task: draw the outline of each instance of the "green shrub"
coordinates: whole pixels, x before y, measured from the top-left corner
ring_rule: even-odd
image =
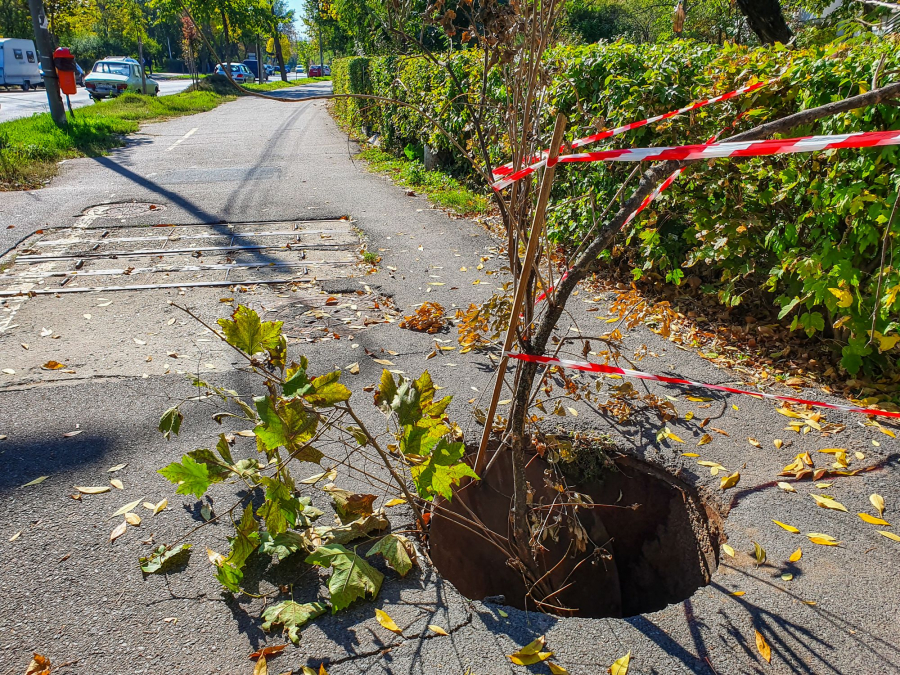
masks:
[[[851,373],[897,366],[900,336],[900,270],[892,263],[884,272],[881,297],[876,298],[882,238],[900,183],[900,155],[896,146],[708,162],[694,165],[636,221],[607,256],[629,261],[635,278],[648,275],[679,285],[685,277],[696,277],[703,292],[716,295],[723,305],[735,307],[751,294],[766,301],[794,330],[835,339],[841,348],[843,366]],[[817,45],[792,51],[780,46],[753,48],[679,41],[661,45],[618,42],[556,49],[546,57],[551,86],[540,135],[545,148],[557,110],[567,115],[569,140],[606,128],[656,115],[736,88],[749,82],[785,75],[777,85],[613,138],[591,149],[700,143],[717,134],[731,135],[764,122],[867,91],[881,56],[886,56],[882,73],[900,69],[900,46],[895,38],[864,38],[843,46]],[[475,142],[469,112],[448,74],[420,57],[366,58],[367,79],[359,78],[355,91],[403,100],[415,106],[382,105],[365,107],[366,124],[380,133],[386,148],[395,152],[424,143],[459,154],[422,113],[430,115],[469,148]],[[572,165],[557,173],[553,201],[575,200],[552,211],[548,224],[551,237],[560,244],[577,246],[591,225],[590,198],[605,206],[633,167],[622,162]],[[793,130],[791,136],[900,129],[900,108],[880,104]],[[473,102],[480,97],[481,59],[477,50],[456,52],[449,63]],[[506,104],[499,76],[491,77],[485,105],[502,109]],[[489,148],[495,164],[509,160],[506,140],[500,135]],[[898,221],[888,237],[887,261],[900,257]],[[876,315],[875,336],[870,336],[873,311]]]

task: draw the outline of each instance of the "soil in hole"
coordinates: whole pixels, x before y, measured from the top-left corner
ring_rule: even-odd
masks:
[[[477,599],[502,595],[509,606],[587,617],[625,617],[658,610],[688,598],[700,587],[708,584],[717,565],[722,516],[690,486],[669,473],[629,456],[612,456],[614,466],[599,479],[570,488],[590,496],[594,503],[637,508],[579,507],[577,514],[588,538],[585,552],[570,555],[576,549],[569,529],[560,523],[557,542],[551,536],[541,540],[544,547],[536,562],[540,574],[548,573],[545,581],[553,590],[562,589],[551,598],[529,597],[522,573],[512,567],[503,551],[438,509],[431,520],[431,556],[440,573],[468,598]],[[442,507],[471,521],[474,515],[490,529],[504,537],[511,533],[510,510],[512,477],[510,453],[504,453],[481,481],[470,484]],[[550,505],[561,496],[545,478],[554,470],[536,454],[528,462],[527,478],[534,491],[534,504]],[[562,513],[562,506],[540,511],[542,515]]]

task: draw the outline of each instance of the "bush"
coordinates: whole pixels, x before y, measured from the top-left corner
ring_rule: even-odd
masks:
[[[636,279],[652,274],[678,286],[687,275],[697,278],[704,293],[716,294],[721,303],[734,308],[750,295],[761,297],[797,330],[838,340],[844,367],[851,373],[897,366],[900,319],[900,270],[888,266],[881,281],[882,295],[876,299],[882,238],[900,183],[900,156],[896,147],[712,161],[691,167],[625,234],[623,244],[607,254],[629,261]],[[692,101],[720,94],[752,81],[784,75],[780,84],[664,122],[640,128],[594,148],[703,143],[715,134],[731,135],[767,121],[867,91],[881,55],[886,58],[882,73],[900,68],[898,40],[866,38],[842,46],[826,45],[791,51],[780,46],[755,48],[678,41],[662,45],[617,42],[556,49],[548,55],[550,94],[540,144],[545,148],[556,110],[568,115],[568,139],[676,109]],[[384,57],[365,60],[369,80],[359,79],[354,92],[373,93],[415,103],[417,110],[390,104],[365,108],[365,118],[394,152],[423,143],[452,152],[454,148],[419,111],[432,115],[464,144],[474,142],[467,112],[446,72],[420,58]],[[589,197],[605,205],[633,167],[618,162],[571,166],[557,173],[554,201],[583,197],[552,211],[549,223],[551,237],[560,244],[577,246],[591,225]],[[881,105],[827,119],[791,133],[795,136],[900,129],[900,108]],[[479,53],[471,50],[456,53],[450,63],[473,98],[480,75]],[[899,221],[888,239],[887,261],[898,255]],[[502,136],[491,148],[494,163],[507,162]],[[488,88],[488,105],[503,105],[499,83]],[[875,334],[870,336],[873,311],[877,310]],[[363,112],[345,118],[358,125]],[[336,92],[349,90],[335,79]]]

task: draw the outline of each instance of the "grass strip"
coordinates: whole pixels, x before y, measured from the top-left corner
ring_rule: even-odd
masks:
[[[77,109],[67,128],[61,129],[55,126],[49,113],[42,113],[6,122],[0,123],[0,191],[40,188],[57,173],[59,161],[72,158],[103,155],[113,148],[122,146],[126,135],[138,131],[141,122],[157,121],[209,111],[221,104],[236,99],[230,84],[225,83],[232,91],[214,90],[201,80],[200,89],[166,96],[153,97],[130,93]],[[328,78],[308,78],[289,82],[276,81],[260,85],[249,85],[248,89],[264,92],[320,81]]]
[[[369,169],[374,172],[388,175],[393,181],[405,187],[414,189],[427,196],[430,201],[441,207],[449,209],[460,215],[486,214],[489,209],[489,201],[484,195],[478,194],[447,174],[437,170],[427,171],[421,161],[397,157],[378,148],[368,147],[357,156],[367,162]]]

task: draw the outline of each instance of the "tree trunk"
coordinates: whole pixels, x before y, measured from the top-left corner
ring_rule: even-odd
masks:
[[[233,61],[229,26],[227,16],[223,6],[220,6],[220,10],[223,26],[223,39],[224,43],[223,48],[227,64],[223,64],[224,67]]]
[[[277,24],[273,24],[273,39],[276,58],[279,65],[282,81],[287,82],[288,80],[280,39],[280,35],[277,28]]]
[[[792,39],[793,35],[784,18],[779,0],[737,0],[738,6],[747,19],[749,26],[763,44],[774,44],[778,42],[786,44]]]

